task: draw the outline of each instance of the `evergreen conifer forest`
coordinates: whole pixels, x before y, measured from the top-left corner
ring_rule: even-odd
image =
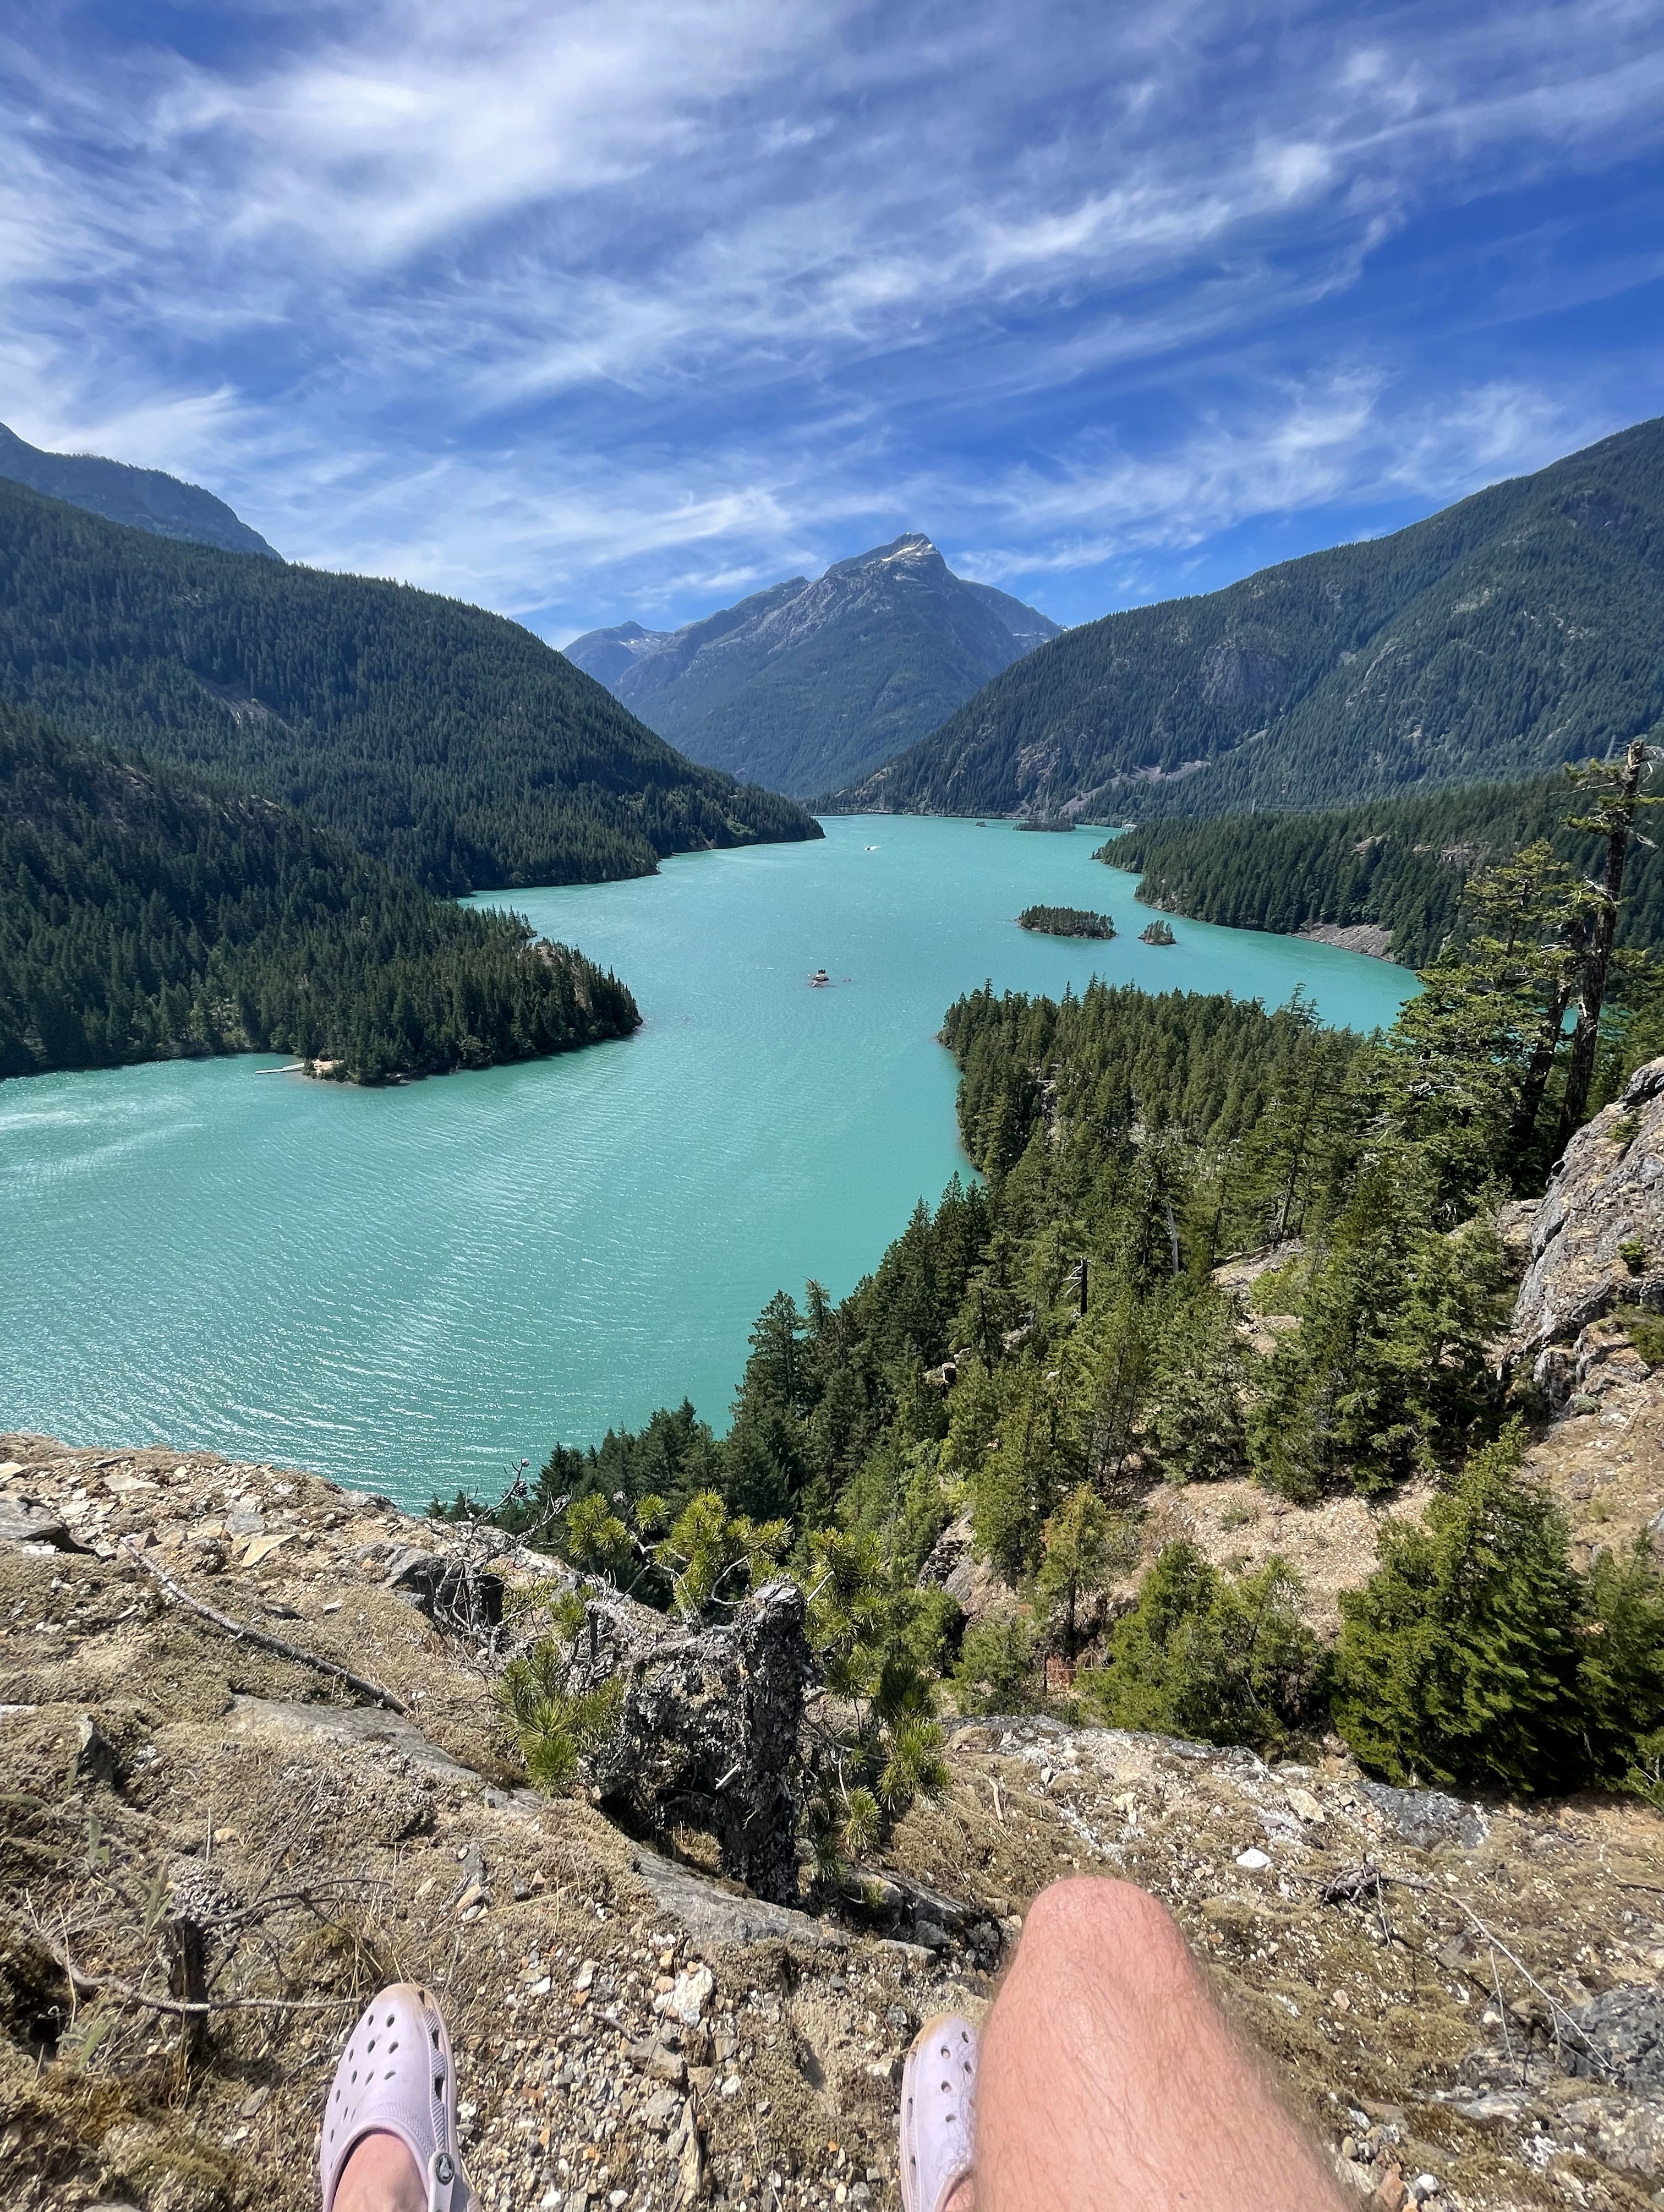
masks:
[[[293,807],[441,894],[649,874],[671,853],[821,836],[817,823],[795,803],[687,761],[636,720],[603,689],[518,623],[428,592],[151,536],[0,480],[0,697],[46,714],[70,734],[220,775]]]
[[[538,941],[516,916],[460,908],[274,801],[73,741],[34,714],[0,706],[0,1077],[247,1049],[289,1052],[356,1082],[483,1066],[629,1035],[641,1018],[628,988],[575,951]]]
[[[1018,917],[1019,926],[1029,931],[1066,937],[1105,940],[1114,938],[1115,932],[1110,917],[1096,910],[1042,905],[1028,906]]]
[[[556,1444],[538,1477],[495,1510],[503,1522],[647,1601],[700,1618],[787,1565],[817,1593],[811,1623],[859,1722],[843,1766],[811,1826],[829,1865],[868,1847],[932,1776],[934,1682],[949,1678],[959,1711],[1010,1712],[1047,1704],[1048,1658],[1073,1671],[1062,1710],[1125,1727],[1284,1753],[1335,1728],[1375,1773],[1512,1792],[1598,1785],[1655,1792],[1664,1752],[1664,1580],[1645,1541],[1576,1570],[1561,1511],[1521,1469],[1530,1393],[1500,1373],[1496,1351],[1514,1304],[1497,1211],[1511,1194],[1539,1192],[1573,1121],[1658,1047],[1631,1014],[1595,1032],[1590,1092],[1576,1102],[1581,1035],[1564,1018],[1588,967],[1588,891],[1541,840],[1470,881],[1452,939],[1389,1034],[1368,1038],[1323,1027],[1300,998],[1276,1011],[1219,996],[1094,984],[1059,1001],[982,988],[949,1009],[942,1034],[959,1067],[958,1123],[981,1178],[924,1206],[847,1298],[778,1291],[758,1317],[726,1437],[686,1402],[586,1451]],[[1128,1610],[1106,1612],[1105,1594],[1133,1562],[1152,1492],[1247,1474],[1303,1506],[1429,1478],[1440,1492],[1423,1528],[1384,1521],[1376,1572],[1345,1600],[1339,1642],[1326,1649],[1306,1623],[1299,1576],[1281,1558],[1234,1573],[1179,1540],[1160,1549]],[[939,1538],[961,1517],[1015,1603],[969,1629],[926,1565]],[[1588,772],[1580,802],[1630,837],[1635,764]],[[1263,1255],[1250,1307],[1280,1325],[1259,1334],[1212,1271],[1240,1254]]]
[[[1376,924],[1391,933],[1391,957],[1412,969],[1427,966],[1457,927],[1463,890],[1470,877],[1540,838],[1564,862],[1588,866],[1591,840],[1567,823],[1569,788],[1564,775],[1517,785],[1471,787],[1305,814],[1247,814],[1150,823],[1108,840],[1096,855],[1114,868],[1142,872],[1137,896],[1144,902],[1210,923],[1291,933],[1320,925]],[[1618,941],[1641,949],[1664,943],[1664,872],[1652,847],[1638,843],[1630,855]]]

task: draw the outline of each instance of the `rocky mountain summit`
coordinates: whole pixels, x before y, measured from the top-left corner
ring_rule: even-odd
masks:
[[[1000,672],[908,750],[840,790],[846,809],[988,815],[1069,812],[1096,821],[1297,811],[1476,781],[1514,781],[1605,750],[1614,735],[1650,729],[1661,710],[1655,661],[1632,642],[1655,633],[1664,603],[1657,561],[1664,421],[1628,428],[1532,475],[1497,483],[1394,534],[1280,562],[1216,592],[1123,610],[1071,629],[1052,651]]]
[[[765,1853],[720,1802],[767,1807],[802,1708],[802,1600],[791,1584],[769,1585],[726,1628],[689,1633],[622,1598],[589,1593],[576,1638],[584,1686],[619,1685],[619,1732],[568,1796],[533,1790],[494,1692],[507,1656],[572,1610],[572,1573],[485,1524],[433,1522],[310,1475],[192,1452],[86,1450],[19,1434],[0,1438],[0,2148],[17,2206],[191,2212],[311,2204],[317,2117],[337,2048],[367,1995],[396,1975],[430,1981],[454,2029],[468,2160],[491,2212],[679,2212],[701,2202],[759,2212],[896,2206],[896,2084],[911,2033],[936,2010],[984,2011],[1034,1895],[1074,1872],[1134,1881],[1170,1905],[1220,1994],[1362,2206],[1640,2208],[1664,2190],[1664,1827],[1638,1797],[1479,1803],[1378,1784],[1331,1745],[1296,1763],[1035,1717],[948,1720],[948,1780],[828,1902],[778,1820]],[[1537,1372],[1535,1468],[1562,1500],[1583,1554],[1657,1524],[1664,1497],[1664,1387],[1622,1317],[1651,1281],[1664,1061],[1574,1140],[1549,1200],[1503,1230],[1531,1244],[1514,1345]],[[1313,1619],[1332,1621],[1336,1589],[1361,1579],[1381,1516],[1424,1510],[1428,1491],[1301,1509],[1230,1484],[1176,1489],[1151,1543],[1186,1524],[1213,1557],[1271,1547],[1317,1570]]]
[[[673,632],[652,632],[634,623],[586,634],[566,647],[567,657],[607,687],[641,719],[699,762],[807,799],[866,772],[925,733],[991,677],[1060,631],[1049,619],[1005,592],[956,577],[928,538],[908,532],[889,544],[835,563],[814,582],[799,575]]]

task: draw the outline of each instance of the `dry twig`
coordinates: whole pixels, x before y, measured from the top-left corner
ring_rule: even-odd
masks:
[[[191,1595],[175,1579],[126,1539],[123,1547],[157,1581],[173,1601],[234,1637],[327,1674],[373,1701],[402,1715],[409,1715],[410,1707],[392,1692],[333,1661],[247,1623],[238,1622]]]
[[[1557,2049],[1568,2039],[1610,2074],[1615,2070],[1611,2059],[1556,1996],[1540,1981],[1462,1895],[1439,1886],[1365,1861],[1357,1868],[1344,1871],[1325,1885],[1320,1893],[1323,1903],[1360,1902],[1369,1896],[1379,1901],[1382,1886],[1387,1883],[1438,1899],[1458,1909],[1488,1949],[1506,2050],[1511,2058],[1512,2043],[1497,1963],[1498,1957],[1506,1961],[1546,2006]]]
[[[89,1974],[75,1966],[69,1954],[38,1929],[28,1930],[65,1975],[76,1996],[101,1995],[138,2004],[159,2013],[189,2018],[234,2010],[259,2010],[292,2013],[336,2009],[354,2005],[358,2000],[352,1996],[302,1999],[240,1996],[190,2001],[155,1995],[113,1977]]]

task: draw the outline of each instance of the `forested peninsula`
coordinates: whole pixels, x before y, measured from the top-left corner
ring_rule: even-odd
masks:
[[[1517,785],[1472,787],[1309,814],[1262,814],[1149,823],[1110,839],[1095,856],[1114,868],[1142,872],[1136,896],[1144,903],[1216,924],[1292,934],[1320,926],[1376,925],[1390,933],[1390,957],[1411,968],[1424,968],[1456,928],[1464,888],[1473,875],[1537,840],[1545,840],[1558,859],[1582,868],[1590,865],[1596,848],[1589,832],[1569,825],[1574,793],[1563,775]],[[1618,943],[1641,949],[1664,945],[1664,866],[1653,846],[1637,841],[1629,854]]]
[[[759,1317],[724,1438],[687,1401],[586,1451],[556,1444],[539,1475],[494,1506],[459,1498],[443,1510],[468,1521],[484,1510],[589,1575],[691,1620],[712,1620],[786,1567],[809,1592],[810,1646],[843,1715],[807,1778],[806,1828],[827,1875],[882,1845],[911,1802],[944,1780],[934,1685],[946,1678],[960,1713],[1043,1708],[1116,1726],[1290,1754],[1338,1732],[1368,1771],[1389,1781],[1511,1793],[1606,1786],[1664,1799],[1664,1581],[1643,1528],[1575,1558],[1564,1510],[1526,1462],[1530,1433],[1605,1356],[1642,1373],[1661,1350],[1649,1308],[1664,1301],[1664,1264],[1642,1161],[1625,1182],[1627,1148],[1664,1127],[1664,1060],[1629,1095],[1630,1074],[1661,1047],[1656,1022],[1601,1024],[1612,920],[1645,768],[1642,747],[1580,780],[1578,805],[1607,838],[1602,893],[1534,842],[1470,879],[1452,939],[1384,1038],[1324,1029],[1301,1000],[1273,1012],[1225,997],[1092,985],[1059,1001],[981,989],[950,1008],[942,1033],[960,1069],[959,1129],[983,1180],[920,1207],[874,1272],[843,1300],[777,1292]],[[1376,1522],[1374,1564],[1339,1589],[1334,1639],[1314,1633],[1300,1571],[1279,1552],[1222,1562],[1174,1528],[1169,1491],[1243,1478],[1306,1513],[1344,1499],[1405,1500],[1407,1516]],[[1503,1208],[1543,1192],[1557,1164],[1646,1231],[1578,1265],[1576,1304],[1516,1295]],[[611,1724],[590,1692],[572,1696],[555,1643],[516,1675],[506,1699],[533,1774],[564,1776]],[[977,1558],[990,1577],[970,1622],[947,1586],[954,1561]],[[1602,1314],[1599,1348],[1540,1346]],[[1588,1112],[1623,1095],[1626,1110],[1586,1129]]]
[[[0,480],[0,696],[45,713],[69,734],[205,770],[284,803],[442,894],[650,874],[669,853],[820,836],[819,825],[797,804],[688,761],[639,722],[606,691],[519,624],[433,592],[155,537]]]
[[[516,915],[460,908],[272,799],[75,740],[28,711],[0,706],[0,1077],[250,1049],[289,1052],[342,1078],[365,1083],[549,1054],[634,1031],[641,1018],[628,988],[573,950],[537,939]]]

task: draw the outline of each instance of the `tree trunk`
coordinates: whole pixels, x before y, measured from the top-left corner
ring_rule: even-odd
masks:
[[[1570,999],[1571,985],[1569,978],[1551,996],[1540,1033],[1530,1058],[1507,1140],[1510,1158],[1518,1159],[1531,1146],[1546,1085],[1563,1036],[1564,1016]]]
[[[1614,938],[1628,843],[1647,754],[1646,744],[1637,739],[1629,745],[1616,785],[1602,810],[1601,825],[1606,829],[1608,843],[1604,882],[1582,965],[1577,1014],[1556,1144],[1557,1158],[1583,1119],[1593,1075],[1598,1042],[1598,1028]]]

